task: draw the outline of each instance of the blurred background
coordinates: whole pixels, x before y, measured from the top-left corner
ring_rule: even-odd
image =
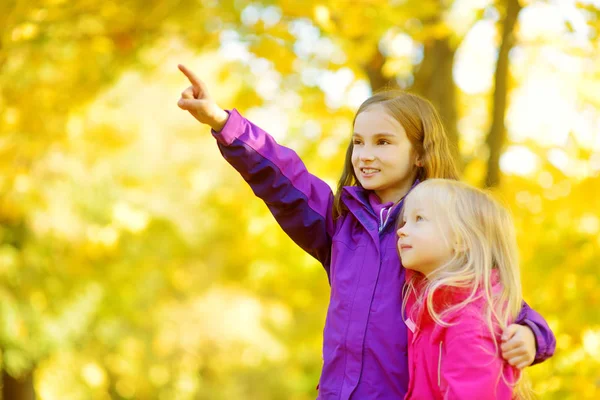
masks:
[[[184,62],[202,78],[222,108],[235,108],[300,154],[310,170],[334,186],[339,176],[355,110],[374,90],[395,85],[423,95],[437,105],[456,148],[464,179],[480,187],[491,186],[513,211],[519,234],[525,299],[548,320],[559,341],[554,358],[527,371],[541,399],[597,399],[600,392],[600,0],[264,0],[104,0],[3,0],[0,4],[0,362],[3,399],[313,399],[320,372],[322,331],[330,292],[322,266],[291,243],[243,181],[221,157],[208,130],[175,105],[181,93],[189,84],[176,66]]]

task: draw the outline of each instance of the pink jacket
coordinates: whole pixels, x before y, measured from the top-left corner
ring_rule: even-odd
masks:
[[[415,297],[407,299],[406,324],[409,329],[408,335],[409,345],[409,388],[405,399],[513,399],[513,384],[518,378],[519,372],[501,357],[500,344],[501,329],[497,326],[495,338],[491,334],[483,317],[482,308],[485,300],[480,298],[461,310],[443,319],[453,326],[444,327],[435,323],[425,307],[418,313],[413,312]],[[459,296],[454,288],[436,292],[433,304],[440,305],[459,301]],[[500,289],[502,285],[496,280],[494,291]],[[407,270],[407,278],[414,272]]]

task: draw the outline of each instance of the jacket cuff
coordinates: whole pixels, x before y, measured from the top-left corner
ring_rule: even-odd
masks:
[[[226,146],[230,145],[243,133],[242,126],[245,120],[239,113],[236,109],[232,109],[231,111],[225,110],[229,115],[229,117],[221,131],[217,132],[211,129],[211,133],[220,144]]]

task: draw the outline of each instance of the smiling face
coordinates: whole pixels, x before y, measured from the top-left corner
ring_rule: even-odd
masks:
[[[405,201],[403,213],[402,227],[397,232],[398,238],[398,248],[403,266],[422,273],[428,275],[451,260],[454,254],[453,241],[454,236],[449,227],[448,218],[436,210],[432,200],[424,196],[415,195],[411,192]]]
[[[354,126],[353,145],[351,160],[355,175],[362,187],[375,192],[382,202],[396,202],[402,198],[411,187],[416,177],[417,169],[415,165],[417,161],[411,144],[402,125],[388,113],[383,106],[376,104],[371,106],[357,115]]]

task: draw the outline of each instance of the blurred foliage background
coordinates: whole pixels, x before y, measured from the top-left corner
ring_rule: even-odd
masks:
[[[548,319],[559,341],[555,358],[527,370],[540,399],[596,399],[600,394],[600,6],[599,0],[261,0],[103,0],[3,0],[0,4],[0,359],[3,399],[314,399],[321,366],[321,339],[329,292],[325,273],[317,262],[300,251],[280,230],[266,208],[220,156],[209,131],[175,106],[181,92],[188,84],[175,65],[185,63],[203,78],[222,107],[235,108],[300,154],[311,171],[334,185],[340,174],[354,110],[374,90],[395,85],[424,95],[437,106],[455,144],[465,180],[477,185],[493,187],[513,211],[519,232],[525,299]]]

